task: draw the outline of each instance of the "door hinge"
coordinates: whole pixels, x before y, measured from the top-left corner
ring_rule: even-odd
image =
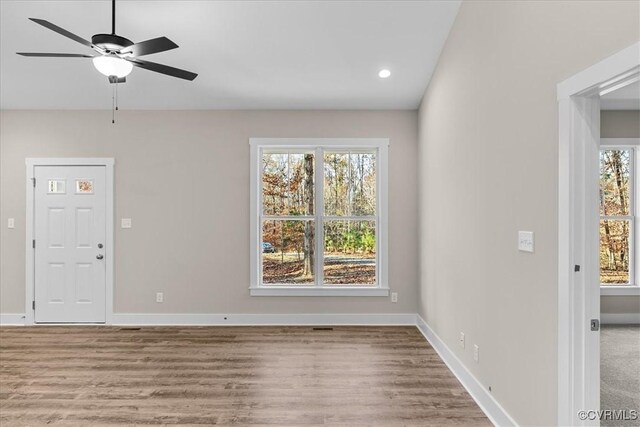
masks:
[[[33,185],[34,189],[36,186],[36,178],[34,177],[32,178],[31,178]]]
[[[35,250],[36,245],[36,241],[34,238],[32,241],[32,246]]]
[[[574,272],[579,272],[580,270],[580,265],[575,265],[574,268]]]
[[[35,300],[33,301],[32,302],[32,309],[35,310],[36,304]]]
[[[591,331],[598,331],[600,328],[600,324],[599,319],[591,319],[590,323],[590,327]]]

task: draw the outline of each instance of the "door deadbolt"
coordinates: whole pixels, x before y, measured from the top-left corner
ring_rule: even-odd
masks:
[[[98,243],[97,247],[99,248],[103,248],[103,244],[102,243]]]

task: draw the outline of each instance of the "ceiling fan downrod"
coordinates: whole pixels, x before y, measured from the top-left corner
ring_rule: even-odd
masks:
[[[116,34],[115,31],[115,19],[116,7],[115,0],[112,0],[112,33],[110,34],[114,35]]]

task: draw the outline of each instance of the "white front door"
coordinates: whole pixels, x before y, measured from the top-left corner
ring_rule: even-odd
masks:
[[[106,220],[105,166],[35,166],[35,243],[35,322],[105,322],[106,280],[105,254]]]

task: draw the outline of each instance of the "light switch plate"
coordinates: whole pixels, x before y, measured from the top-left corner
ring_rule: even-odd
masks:
[[[529,231],[518,231],[518,250],[526,252],[534,252],[534,233]]]
[[[132,222],[131,218],[122,218],[121,221],[121,228],[131,228],[132,226]]]
[[[9,229],[14,229],[15,227],[15,222],[14,218],[8,218],[8,220],[7,225]]]

